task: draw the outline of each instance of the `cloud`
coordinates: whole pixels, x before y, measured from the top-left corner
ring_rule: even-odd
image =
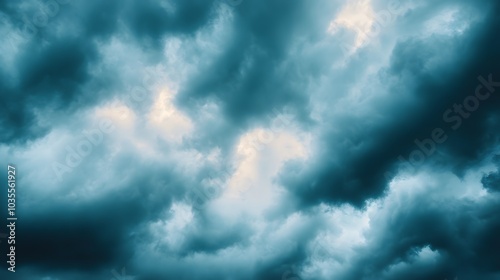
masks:
[[[497,279],[500,267],[494,253],[498,243],[499,135],[499,73],[498,4],[494,1],[353,1],[195,1],[132,1],[84,2],[54,0],[17,3],[0,0],[0,34],[7,39],[0,43],[0,158],[16,164],[19,173],[16,193],[19,222],[17,229],[17,266],[19,279],[385,279]]]
[[[416,148],[415,141],[430,137],[432,130],[438,128],[445,128],[451,139],[438,147],[442,154],[428,159],[439,161],[459,172],[479,159],[499,142],[496,137],[485,140],[486,134],[494,134],[494,123],[487,120],[497,117],[492,109],[498,101],[495,95],[481,106],[481,110],[475,111],[470,117],[474,121],[464,120],[459,130],[449,129],[451,121],[443,115],[448,108],[472,95],[481,83],[477,73],[482,72],[484,76],[496,73],[494,63],[489,63],[487,59],[495,56],[495,52],[488,47],[496,43],[491,41],[493,29],[483,26],[493,26],[497,19],[492,15],[468,31],[471,36],[440,39],[432,37],[428,39],[409,39],[396,44],[391,55],[389,68],[381,68],[377,74],[380,80],[375,80],[375,87],[386,81],[389,86],[382,89],[389,91],[359,102],[351,111],[331,113],[332,122],[326,125],[322,148],[321,163],[316,163],[318,167],[304,168],[307,175],[293,179],[289,177],[284,180],[304,203],[311,204],[326,200],[336,203],[348,202],[362,207],[367,199],[382,196],[388,182],[387,173],[393,174],[399,163],[399,156],[406,158]],[[457,46],[464,44],[472,46],[466,57],[457,47],[457,55],[442,56],[440,50],[445,47],[453,55],[453,44]],[[455,64],[462,64],[459,71],[440,70],[451,61]],[[373,111],[366,106],[379,108]]]

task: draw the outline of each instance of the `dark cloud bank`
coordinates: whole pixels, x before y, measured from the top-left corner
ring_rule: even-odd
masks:
[[[343,279],[500,279],[500,37],[500,1],[401,1],[401,13],[389,24],[380,24],[379,37],[349,53],[339,47],[345,41],[353,42],[356,33],[347,26],[333,34],[327,32],[330,21],[343,12],[346,1],[223,1],[201,0],[177,1],[0,1],[1,34],[0,95],[0,156],[18,165],[19,173],[17,194],[18,212],[16,273],[7,272],[5,239],[1,239],[2,279]],[[232,217],[238,207],[220,203],[229,177],[239,168],[230,163],[241,136],[257,127],[270,127],[270,115],[287,110],[292,116],[295,128],[313,137],[309,158],[288,160],[271,179],[279,191],[268,210]],[[97,126],[90,120],[101,111],[92,110],[125,98],[137,87],[146,94],[129,105],[138,122],[123,130],[121,123],[113,122],[114,132],[103,137],[82,160],[59,178],[53,174],[53,161],[65,163],[67,144],[77,150],[81,132]],[[154,107],[154,83],[165,83],[160,74],[147,75],[149,67],[161,65],[172,78],[176,94],[171,102],[195,127],[178,142],[169,142],[153,133],[148,126],[148,110]],[[222,164],[210,164],[199,159],[187,161],[194,149],[204,157],[215,149],[219,149]],[[375,13],[386,10],[390,1],[367,1]],[[218,104],[214,119],[202,114],[211,104]],[[150,148],[132,149],[142,141]],[[440,14],[448,20],[433,24]],[[7,192],[1,192],[0,200],[7,201]],[[351,97],[359,90],[362,100]],[[183,120],[172,115],[171,122]]]

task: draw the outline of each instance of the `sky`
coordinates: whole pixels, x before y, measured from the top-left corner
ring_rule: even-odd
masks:
[[[18,1],[0,0],[0,156],[2,168],[12,163],[16,169],[16,273],[7,270],[7,189],[0,191],[2,212],[0,235],[0,279],[43,280],[166,280],[216,279],[221,280],[402,280],[423,279],[500,280],[500,2],[496,0],[127,0],[34,0]],[[7,170],[0,175],[2,182],[7,182]]]

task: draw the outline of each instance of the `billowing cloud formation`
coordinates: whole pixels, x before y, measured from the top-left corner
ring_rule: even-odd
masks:
[[[500,42],[498,38],[500,4],[496,0],[426,1],[369,0],[265,1],[232,0],[100,1],[37,0],[20,2],[0,0],[0,61],[0,157],[18,166],[16,272],[1,270],[2,279],[443,279],[498,279],[500,275],[499,240],[500,170],[500,96]],[[7,242],[1,242],[0,251],[7,252]],[[7,192],[1,192],[0,199],[7,202]]]

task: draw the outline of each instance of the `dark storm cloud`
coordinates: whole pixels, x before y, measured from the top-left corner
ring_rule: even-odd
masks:
[[[308,3],[304,1],[292,1],[276,0],[278,1],[257,2],[253,3],[245,1],[236,8],[235,18],[231,25],[231,39],[226,45],[224,51],[203,68],[191,79],[187,83],[179,96],[179,103],[191,110],[196,110],[197,100],[214,96],[221,101],[227,118],[236,125],[245,127],[249,121],[262,118],[271,113],[273,109],[280,109],[287,105],[296,110],[296,114],[307,120],[307,106],[308,100],[305,94],[307,84],[301,75],[300,67],[296,62],[288,61],[293,39],[314,36],[316,31],[310,32],[304,30],[314,16],[313,11],[319,8],[320,3]]]
[[[1,120],[2,126],[2,137],[0,141],[4,143],[34,139],[46,133],[50,127],[40,125],[34,113],[35,111],[66,110],[82,93],[81,88],[93,78],[88,67],[96,62],[98,58],[96,47],[92,42],[92,36],[86,37],[79,36],[78,32],[62,32],[64,36],[54,30],[61,24],[61,13],[67,12],[70,4],[62,5],[53,2],[59,8],[51,13],[32,2],[34,8],[26,10],[12,3],[8,7],[7,12],[12,11],[9,15],[12,25],[3,44],[16,44],[15,58],[16,68],[14,73],[6,73],[7,69],[3,68],[0,74],[6,83],[2,83],[1,103],[3,108]],[[21,42],[15,42],[21,38]]]
[[[407,159],[409,154],[418,148],[413,141],[430,138],[434,128],[443,128],[450,139],[438,146],[440,154],[436,154],[436,160],[459,173],[482,158],[489,150],[498,144],[498,114],[495,109],[499,106],[500,98],[493,89],[489,98],[481,103],[479,108],[467,118],[463,118],[459,128],[455,131],[449,128],[458,124],[448,118],[459,113],[453,113],[444,119],[443,114],[456,103],[462,105],[466,97],[475,94],[477,86],[482,84],[477,77],[481,76],[486,79],[490,74],[494,81],[500,80],[500,73],[498,66],[500,55],[497,50],[500,46],[496,31],[500,25],[498,14],[499,5],[495,1],[479,4],[490,8],[486,20],[473,24],[464,36],[444,39],[434,36],[422,39],[412,38],[398,43],[393,50],[390,67],[380,72],[381,80],[396,82],[389,89],[390,93],[385,100],[376,100],[383,103],[374,114],[381,120],[373,123],[371,116],[354,117],[348,116],[340,120],[341,129],[336,128],[343,135],[325,134],[325,158],[330,161],[322,161],[307,179],[295,185],[298,198],[306,204],[315,204],[320,201],[327,201],[337,203],[351,203],[361,207],[367,199],[379,197],[384,191],[395,170],[398,166],[400,155]],[[444,50],[454,56],[450,63],[431,72],[426,67],[431,60],[442,56]]]
[[[1,2],[1,22],[10,26],[4,44],[14,44],[17,39],[25,40],[16,46],[15,58],[17,66],[14,73],[7,73],[5,68],[0,68],[0,75],[2,82],[0,99],[2,108],[0,121],[2,125],[0,141],[4,143],[37,139],[49,131],[50,127],[41,125],[33,111],[49,112],[53,110],[64,110],[70,114],[108,96],[113,86],[118,86],[111,76],[102,77],[92,72],[91,68],[98,64],[101,58],[98,49],[98,44],[119,33],[118,27],[121,21],[139,41],[139,45],[152,46],[158,49],[164,34],[168,32],[186,34],[194,32],[207,21],[212,10],[213,1],[194,1],[178,3],[174,8],[175,12],[169,14],[159,1],[135,2],[108,1],[104,3],[96,1],[81,2],[75,1],[31,1],[22,5],[16,2]]]
[[[25,222],[19,223],[17,241],[18,262],[37,270],[41,276],[46,273],[63,275],[77,271],[85,271],[92,274],[99,273],[109,274],[110,268],[118,267],[127,263],[133,255],[135,244],[143,241],[146,236],[144,229],[148,223],[157,220],[162,212],[169,208],[174,199],[179,200],[183,197],[182,184],[186,184],[188,180],[178,178],[161,168],[151,166],[145,170],[136,171],[130,160],[129,163],[114,163],[115,167],[119,166],[122,171],[128,173],[130,179],[124,180],[118,186],[116,182],[94,182],[95,178],[87,178],[79,173],[73,173],[71,180],[65,180],[58,197],[45,197],[28,204],[25,199],[19,199],[19,217]],[[72,193],[88,187],[106,188],[110,184],[114,184],[115,189],[107,190],[105,194],[85,201],[72,199]],[[27,191],[19,190],[17,195],[34,201]],[[99,154],[94,154],[92,159],[87,159],[92,163],[98,162]],[[78,170],[85,173],[86,166],[80,166]],[[47,199],[52,202],[47,204]]]
[[[497,164],[497,170],[496,172],[492,172],[486,175],[482,178],[482,183],[486,189],[490,190],[488,191],[496,192],[500,191],[500,155],[495,155],[494,160],[495,164]]]
[[[123,152],[113,157],[109,155],[112,148],[111,139],[114,135],[107,135],[105,141],[95,147],[84,160],[68,173],[64,173],[61,182],[54,181],[58,194],[54,197],[50,197],[50,192],[40,195],[36,189],[38,184],[26,182],[27,186],[17,192],[19,199],[19,217],[25,221],[18,226],[18,239],[17,252],[20,257],[16,260],[25,265],[19,273],[23,277],[40,280],[44,276],[78,279],[88,277],[110,278],[112,269],[124,266],[137,269],[137,265],[130,262],[136,253],[136,246],[144,246],[145,251],[155,239],[166,236],[152,236],[149,231],[149,225],[159,220],[173,218],[167,213],[173,202],[183,202],[192,188],[200,188],[201,179],[197,177],[191,178],[180,175],[182,169],[177,162],[157,162],[153,160],[142,161],[141,166],[137,165],[137,154]],[[214,215],[200,212],[190,224],[192,229],[184,236],[186,240],[180,250],[173,251],[160,245],[155,246],[156,250],[171,257],[182,259],[201,253],[211,255],[217,254],[221,250],[233,247],[245,246],[252,231],[245,221],[234,223],[224,223]],[[192,275],[189,268],[177,273],[168,271],[168,275]],[[103,179],[91,174],[101,174],[98,170],[107,170]],[[151,274],[146,271],[141,271],[144,278]],[[74,130],[83,130],[75,125]],[[81,195],[90,197],[81,200]],[[1,199],[7,199],[2,193]]]
[[[179,255],[186,256],[191,254],[202,253],[214,254],[220,250],[229,248],[233,246],[240,246],[246,243],[252,232],[251,228],[247,226],[244,222],[232,225],[225,224],[219,220],[212,219],[208,220],[201,220],[197,225],[198,228],[204,230],[195,230],[185,237],[187,241],[185,243]]]
[[[187,178],[176,181],[174,174],[164,174],[175,167],[169,166],[154,167],[143,162],[139,167],[133,156],[129,158],[125,155],[113,161],[109,174],[122,180],[97,181],[97,188],[114,187],[103,196],[71,201],[70,197],[79,197],[78,191],[93,186],[92,179],[97,161],[109,147],[98,147],[96,151],[69,174],[65,174],[63,183],[58,184],[59,194],[44,200],[25,192],[31,204],[19,200],[20,216],[24,221],[18,228],[18,261],[27,269],[19,272],[20,277],[39,279],[46,275],[54,278],[69,277],[76,279],[90,275],[104,279],[111,268],[118,268],[133,257],[138,244],[150,244],[155,239],[147,234],[148,224],[159,218],[162,212],[169,209],[173,200],[183,201],[187,186],[200,184]],[[2,143],[9,143],[34,139],[48,133],[52,128],[39,124],[35,112],[46,114],[53,110],[71,116],[76,111],[95,104],[108,96],[99,96],[107,87],[121,87],[117,82],[92,72],[103,58],[98,47],[112,36],[127,37],[129,33],[139,40],[138,45],[158,50],[163,36],[168,33],[189,35],[207,23],[213,15],[214,1],[198,1],[178,2],[170,15],[157,1],[120,3],[116,1],[103,4],[75,2],[61,8],[58,14],[20,45],[15,57],[15,81],[2,84],[1,102],[6,107],[2,111]],[[248,101],[243,99],[231,101],[226,108],[232,116],[247,103],[252,105],[246,117],[264,112],[288,96],[290,89],[276,91],[284,84],[265,77],[269,72],[281,79],[290,74],[282,73],[277,69],[285,54],[290,22],[297,16],[302,6],[279,1],[271,4],[248,5],[246,14],[237,18],[238,24],[242,30],[234,40],[235,46],[249,43],[244,33],[251,32],[250,36],[258,45],[247,52],[256,62],[242,83],[246,96],[260,83],[258,96]],[[197,217],[182,249],[170,254],[180,258],[200,253],[215,254],[223,249],[248,245],[248,237],[253,231],[243,223],[221,224],[213,217]],[[19,17],[39,12],[35,8],[25,10],[10,4],[14,33],[26,27]],[[193,278],[192,268],[185,268],[176,275]],[[223,276],[228,273],[207,268],[204,273]],[[282,260],[262,265],[267,271]],[[226,60],[217,65],[222,69],[231,63]],[[268,22],[264,25],[258,23],[261,14]],[[280,20],[273,17],[278,14],[284,14]],[[2,77],[7,77],[6,69],[2,69]],[[120,23],[124,23],[124,29],[119,30]],[[159,182],[166,181],[167,187]]]
[[[199,0],[170,2],[164,1],[155,1],[149,0],[140,2],[129,1],[125,13],[126,20],[132,34],[142,41],[147,44],[151,44],[158,47],[161,43],[161,38],[167,33],[172,33],[185,35],[189,35],[201,27],[208,23],[209,20],[213,18],[214,6],[217,1],[211,0],[207,1]]]
[[[2,121],[3,125],[2,142],[6,142],[32,138],[32,132],[43,129],[37,123],[33,113],[35,108],[42,110],[49,108],[54,109],[64,109],[81,93],[79,88],[89,80],[88,64],[97,57],[93,46],[75,38],[68,38],[62,41],[57,40],[53,41],[50,47],[34,47],[39,43],[35,43],[18,58],[18,71],[19,79],[17,84],[6,88],[2,93]]]
[[[500,220],[495,213],[499,211],[498,195],[486,198],[479,201],[473,201],[466,199],[453,199],[422,193],[410,201],[404,201],[404,207],[390,210],[396,214],[374,219],[379,225],[378,233],[372,238],[373,246],[369,246],[360,251],[360,258],[352,265],[352,269],[344,275],[342,279],[456,279],[496,279],[500,266],[498,259],[494,256],[500,245],[500,240],[497,234],[500,228]],[[435,260],[420,263],[417,261],[419,252],[426,247],[437,253],[439,257]],[[405,264],[401,269],[396,269],[396,265]],[[442,181],[440,188],[444,188]]]

